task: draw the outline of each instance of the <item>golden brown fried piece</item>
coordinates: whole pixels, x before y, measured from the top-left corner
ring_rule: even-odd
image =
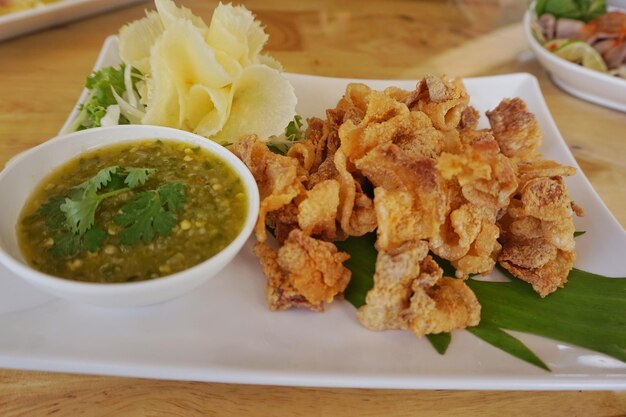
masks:
[[[347,160],[342,150],[338,150],[334,156],[334,165],[336,169],[338,180],[340,184],[338,219],[343,233],[348,236],[361,236],[376,229],[376,216],[373,201],[363,191],[360,185],[354,178],[347,168]]]
[[[448,187],[450,210],[447,218],[440,228],[439,232],[430,241],[431,250],[442,258],[450,260],[455,267],[458,278],[466,278],[472,274],[487,274],[493,269],[501,246],[497,241],[499,230],[495,223],[499,211],[507,206],[517,187],[517,182],[513,165],[507,157],[501,154],[497,143],[489,131],[461,130],[461,150],[458,154],[442,153],[437,162],[437,169],[444,179],[448,180]]]
[[[366,304],[360,307],[357,313],[357,319],[362,325],[371,330],[405,329],[409,326],[402,314],[410,305],[410,298],[412,294],[412,284],[420,275],[420,264],[428,254],[428,244],[424,241],[408,242],[402,246],[391,251],[382,250],[378,251],[374,281],[374,286],[368,293],[366,297]]]
[[[265,218],[267,213],[281,208],[287,205],[296,197],[304,192],[303,180],[297,159],[275,154],[268,149],[265,143],[260,140],[255,136],[246,136],[230,146],[230,150],[243,161],[253,174],[258,186],[261,200],[258,220],[255,229],[255,235],[260,242],[266,241]]]
[[[461,280],[448,277],[443,277],[430,287],[422,287],[417,280],[413,282],[413,294],[410,301],[410,308],[405,312],[405,316],[409,323],[409,327],[418,338],[428,334],[435,334],[478,325],[480,321],[481,306],[472,290]]]
[[[378,229],[378,244],[380,249],[391,249],[407,241],[415,241],[432,237],[445,219],[445,202],[442,195],[434,159],[430,158],[415,159],[409,156],[394,144],[386,144],[375,148],[356,162],[356,167],[376,186],[374,203],[376,210]]]
[[[461,115],[467,106],[469,101],[469,96],[468,96],[461,80],[457,78],[451,81],[444,77],[437,77],[432,75],[428,75],[416,85],[416,90],[405,99],[405,102],[411,110],[418,110],[424,112],[431,119],[434,126],[438,129],[444,131],[455,129],[461,120]]]
[[[326,240],[333,241],[336,237],[336,220],[339,203],[339,195],[340,185],[338,181],[334,180],[327,180],[317,184],[310,190],[306,191],[306,195],[305,199],[301,201],[298,207],[297,221],[300,229],[307,235],[321,235]]]
[[[526,161],[534,159],[538,157],[536,150],[540,145],[543,137],[543,134],[533,114],[527,111],[526,104],[519,98],[505,99],[493,110],[486,113],[492,128],[495,138],[500,146],[502,153],[507,156],[522,161]]]
[[[503,231],[500,241],[504,247],[497,261],[515,276],[531,284],[534,290],[543,297],[564,286],[575,259],[574,225],[572,217],[575,212],[574,207],[562,178],[557,174],[572,175],[574,168],[562,166],[552,161],[535,161],[520,164],[519,174],[523,182],[515,198],[511,202],[505,215],[497,222]]]
[[[277,261],[277,254],[275,250],[263,243],[259,242],[254,247],[254,254],[259,258],[264,274],[267,278],[266,289],[266,296],[269,308],[273,311],[285,310],[291,308],[306,308],[315,311],[324,311],[324,304],[314,305],[311,303],[291,285],[288,279],[288,274],[282,270]]]
[[[367,293],[365,305],[358,309],[357,318],[362,325],[371,330],[411,329],[418,338],[427,334],[445,332],[478,324],[480,317],[480,305],[472,291],[460,280],[444,277],[441,269],[428,253],[427,243],[423,241],[407,243],[391,251],[380,250],[378,254],[374,279],[374,287]]]
[[[343,292],[350,280],[351,272],[341,264],[350,257],[347,253],[339,252],[334,244],[309,237],[296,228],[289,235],[282,246],[278,249],[277,262],[281,269],[286,273],[289,284],[310,303],[315,306],[321,306],[323,302],[332,302],[335,296]]]
[[[461,129],[473,130],[477,130],[478,125],[480,118],[480,114],[473,106],[469,106],[463,110],[461,114],[461,119],[458,127]]]

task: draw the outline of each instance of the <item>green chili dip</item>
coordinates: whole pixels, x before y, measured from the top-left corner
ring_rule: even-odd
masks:
[[[172,274],[199,264],[225,248],[239,233],[243,226],[247,211],[248,199],[240,177],[221,159],[200,148],[173,141],[145,140],[106,147],[84,154],[59,168],[43,181],[24,206],[17,229],[18,240],[25,259],[37,270],[55,276],[79,281],[103,283],[120,283],[146,280]],[[94,202],[98,203],[93,216],[93,223],[87,230],[90,209],[93,213]]]

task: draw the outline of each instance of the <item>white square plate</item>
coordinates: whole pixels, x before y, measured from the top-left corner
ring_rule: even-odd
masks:
[[[56,25],[75,20],[107,10],[117,8],[146,0],[60,0],[60,1],[42,6],[0,16],[0,41],[18,36]]]
[[[540,337],[516,333],[553,371],[547,372],[517,359],[489,345],[465,331],[454,332],[450,348],[444,356],[437,354],[426,339],[416,340],[409,331],[370,332],[356,322],[354,308],[346,301],[337,301],[323,314],[301,311],[269,312],[263,295],[265,281],[258,262],[252,254],[250,241],[234,262],[217,277],[188,295],[160,305],[128,309],[108,309],[78,305],[50,297],[29,286],[6,270],[0,269],[0,367],[157,378],[243,383],[315,386],[435,389],[626,389],[626,364],[601,354]],[[626,234],[580,172],[568,181],[572,197],[585,208],[586,216],[577,220],[577,229],[588,232],[577,239],[578,268],[610,276],[621,276],[626,270]],[[548,111],[535,78],[525,73],[466,80],[472,105],[482,112],[497,105],[503,97],[521,96],[536,115],[545,133],[542,151],[545,156],[569,165],[577,166]],[[299,99],[298,112],[305,116],[322,116],[325,108],[334,107],[349,81],[361,81],[379,89],[392,85],[412,89],[414,81],[350,80],[286,74],[294,86]],[[110,37],[104,47],[96,67],[118,63],[117,40]]]

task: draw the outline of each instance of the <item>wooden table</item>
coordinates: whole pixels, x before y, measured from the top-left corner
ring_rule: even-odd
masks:
[[[529,51],[524,39],[520,22],[526,2],[515,0],[495,0],[326,1],[253,0],[245,3],[265,24],[270,35],[268,50],[291,72],[344,77],[416,79],[428,72],[465,76],[488,75],[523,71],[534,74],[539,80],[549,107],[562,133],[586,175],[621,224],[626,224],[626,161],[626,115],[588,103],[567,95],[552,84]],[[356,415],[481,415],[626,416],[626,394],[605,392],[521,392],[409,391],[291,388],[162,381],[0,370],[0,416],[80,415],[143,416],[170,415]],[[71,110],[106,36],[115,33],[125,23],[142,16],[145,4],[121,10],[0,44],[0,167],[15,154],[38,144],[55,135]],[[207,19],[217,1],[180,1]]]

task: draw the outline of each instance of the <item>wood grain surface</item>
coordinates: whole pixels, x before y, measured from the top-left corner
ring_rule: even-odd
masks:
[[[270,35],[268,49],[284,66],[287,71],[328,76],[391,79],[416,79],[429,72],[465,76],[489,75],[516,72],[530,72],[538,78],[552,115],[585,174],[620,223],[626,225],[626,115],[571,97],[553,85],[527,48],[520,23],[526,2],[517,0],[410,0],[402,1],[252,0],[243,3],[261,19]],[[257,416],[346,415],[432,416],[436,415],[525,416],[626,416],[626,394],[605,392],[510,392],[369,390],[290,388],[163,381],[0,370],[0,416],[140,416],[253,415]],[[141,17],[144,9],[153,7],[149,2],[9,41],[0,44],[0,168],[13,156],[54,136],[73,107],[105,38],[114,33],[125,23]],[[180,1],[207,19],[217,1]]]

